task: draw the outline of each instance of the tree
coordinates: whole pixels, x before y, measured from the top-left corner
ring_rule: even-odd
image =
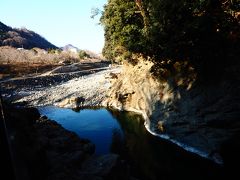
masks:
[[[80,59],[89,58],[90,58],[90,55],[85,52],[87,51],[81,50],[80,50],[78,54]]]
[[[127,53],[128,51],[133,52],[139,52],[143,51],[144,46],[145,46],[142,40],[144,40],[142,31],[143,27],[142,19],[140,14],[135,12],[139,10],[135,5],[134,0],[109,0],[107,5],[104,7],[104,11],[101,19],[101,23],[104,27],[105,33],[105,45],[103,50],[103,54],[106,58],[110,59],[114,59],[119,56],[123,53]],[[120,50],[126,49],[123,51],[119,52],[119,48]]]
[[[176,61],[188,61],[196,67],[199,71],[203,71],[210,69],[214,66],[225,66],[232,59],[237,59],[239,50],[239,12],[240,6],[238,0],[177,0],[109,0],[105,7],[101,18],[101,22],[105,30],[105,45],[102,53],[109,59],[113,59],[126,53],[140,53],[145,56],[151,57],[151,59],[157,63],[162,61],[162,59],[171,59],[173,63]]]

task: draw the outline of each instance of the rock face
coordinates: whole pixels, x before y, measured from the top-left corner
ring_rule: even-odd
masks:
[[[118,109],[139,112],[146,118],[146,127],[151,133],[170,140],[188,150],[213,160],[218,163],[226,163],[229,156],[223,153],[223,149],[228,149],[227,144],[240,135],[240,124],[239,120],[240,114],[240,77],[237,68],[225,72],[229,76],[222,76],[222,80],[209,83],[202,83],[191,81],[187,81],[180,78],[173,78],[161,83],[150,75],[150,69],[152,65],[150,62],[140,61],[136,66],[126,65],[122,72],[113,80],[111,89],[108,94],[108,98],[102,103],[107,106],[112,106]],[[235,144],[231,143],[231,147],[239,150],[240,144],[234,140]]]
[[[155,104],[160,100],[159,91],[162,85],[155,79],[151,76],[150,69],[152,67],[153,63],[146,61],[141,61],[135,66],[126,63],[121,74],[111,74],[112,80],[112,85],[110,90],[108,93],[108,98],[103,102],[103,106],[109,106],[114,107],[121,110],[133,111],[141,113],[144,117],[148,117],[152,115],[152,113],[155,109]]]
[[[88,140],[79,138],[76,134],[65,129],[55,121],[50,120],[45,116],[40,117],[40,115],[36,109],[32,108],[17,108],[9,107],[5,111],[6,113],[7,125],[9,132],[10,142],[13,152],[14,158],[14,167],[15,165],[17,179],[22,179],[26,180],[30,179],[43,180],[43,179],[50,180],[83,180],[87,179],[91,180],[110,179],[121,179],[125,175],[125,179],[129,178],[127,171],[123,171],[121,168],[121,163],[117,154],[111,154],[100,156],[93,155],[95,148],[93,144]]]

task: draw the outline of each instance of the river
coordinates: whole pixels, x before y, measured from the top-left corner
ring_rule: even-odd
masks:
[[[65,128],[78,134],[82,138],[90,139],[96,146],[95,155],[101,155],[111,153],[119,154],[121,158],[129,164],[131,173],[139,179],[147,179],[151,180],[164,179],[182,179],[210,179],[221,178],[223,175],[222,167],[209,160],[202,158],[195,154],[186,151],[174,144],[170,142],[150,134],[145,128],[141,116],[134,113],[111,110],[103,108],[97,109],[82,109],[78,110],[66,109],[50,106],[39,108],[40,113],[47,116],[51,119],[55,120]]]

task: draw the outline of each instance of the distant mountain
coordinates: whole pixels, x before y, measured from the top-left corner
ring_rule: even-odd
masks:
[[[43,49],[54,49],[59,48],[49,42],[43,37],[36,33],[25,28],[19,28],[21,29],[16,28],[12,28],[0,22],[0,46],[10,46],[18,48],[30,49],[36,47]]]
[[[103,59],[102,55],[100,54],[98,54],[92,51],[85,49],[80,49],[76,47],[71,44],[67,44],[69,45],[66,45],[63,47],[60,48],[64,51],[72,52],[77,54],[78,52],[82,50],[86,52],[90,57],[90,58],[97,59]]]
[[[100,53],[96,53],[92,51],[88,50],[85,50],[85,51],[91,58],[98,59],[103,59],[102,54]]]
[[[63,47],[60,48],[64,51],[69,51],[75,53],[76,53],[80,50],[79,49],[71,44],[67,44],[69,45],[66,45]]]

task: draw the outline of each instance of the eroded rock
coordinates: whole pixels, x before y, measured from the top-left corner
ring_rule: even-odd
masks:
[[[113,76],[112,85],[110,90],[107,95],[108,97],[102,104],[105,106],[110,106],[114,107],[118,109],[131,111],[140,112],[149,116],[151,115],[155,107],[154,104],[160,99],[159,95],[159,89],[161,85],[158,82],[158,81],[151,76],[150,69],[154,63],[144,61],[140,61],[138,65],[134,66],[127,63],[123,68],[122,73],[116,76]]]
[[[145,125],[150,132],[161,137],[166,138],[188,150],[196,153],[200,155],[211,159],[218,163],[224,163],[224,156],[221,152],[222,147],[226,148],[224,144],[240,134],[240,124],[238,120],[240,116],[240,108],[239,104],[240,100],[240,83],[239,75],[233,75],[234,78],[229,79],[229,73],[224,80],[215,82],[211,84],[205,83],[193,83],[196,76],[190,67],[191,73],[191,78],[182,77],[177,74],[176,77],[170,77],[167,81],[161,82],[157,80],[151,75],[150,70],[154,63],[142,60],[140,60],[136,66],[125,64],[123,68],[123,72],[117,76],[117,79],[113,79],[111,88],[108,93],[108,97],[102,105],[114,107],[121,110],[134,111],[142,114],[146,121]]]

